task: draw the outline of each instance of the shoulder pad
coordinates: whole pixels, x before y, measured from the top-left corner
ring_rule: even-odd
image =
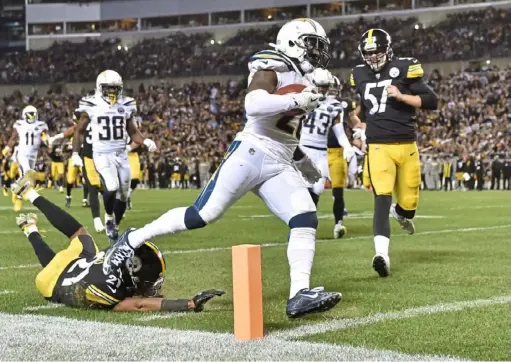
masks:
[[[96,106],[95,100],[93,97],[87,96],[80,99],[78,107],[75,112],[79,112],[81,113],[83,112],[88,113],[90,109]]]
[[[128,97],[124,97],[122,104],[125,106],[136,106],[136,100],[134,98]]]
[[[424,73],[421,63],[415,58],[411,57],[407,57],[403,58],[398,58],[403,64],[403,68],[405,68],[406,72],[406,78],[412,79],[421,77],[425,74]]]
[[[354,73],[355,73],[357,69],[364,68],[365,66],[365,64],[358,64],[360,65],[356,65],[352,70],[350,74],[350,79],[349,81],[351,86],[354,87],[356,86],[355,76]]]
[[[249,59],[249,71],[252,72],[260,70],[274,70],[275,72],[279,72],[298,71],[298,68],[294,65],[293,61],[284,55],[276,51],[270,50],[266,50],[258,52]]]

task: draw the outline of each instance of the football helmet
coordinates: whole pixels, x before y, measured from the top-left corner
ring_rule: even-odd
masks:
[[[152,297],[159,296],[161,288],[164,284],[166,267],[165,259],[157,246],[151,242],[147,241],[136,249],[133,258],[126,260],[126,269],[132,280],[135,296]]]
[[[384,66],[392,60],[393,54],[391,46],[391,37],[384,29],[370,29],[363,34],[360,40],[359,46],[358,48],[363,60],[374,72],[378,72],[382,70]]]
[[[98,75],[96,82],[96,93],[100,95],[106,102],[112,105],[116,103],[118,99],[122,94],[123,86],[123,81],[121,76],[116,72],[112,70],[105,70]]]
[[[270,46],[274,47],[276,51],[280,52],[292,59],[296,60],[299,66],[304,73],[310,73],[316,68],[326,68],[331,58],[330,47],[330,42],[323,27],[317,21],[307,18],[299,18],[288,22],[281,28],[277,35],[276,44],[270,43]]]
[[[340,81],[338,77],[332,75],[331,79],[330,80],[330,84],[329,89],[327,93],[327,96],[334,97],[336,97],[335,98],[339,96],[341,91],[341,85]]]
[[[22,119],[27,122],[29,123],[33,123],[38,120],[38,114],[37,110],[34,106],[30,105],[28,106],[26,106],[22,111]]]

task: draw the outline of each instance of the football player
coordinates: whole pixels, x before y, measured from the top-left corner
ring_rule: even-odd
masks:
[[[58,187],[61,193],[64,191],[63,186],[64,175],[65,171],[64,162],[63,146],[60,144],[53,143],[50,147],[49,155],[50,161],[50,177],[51,181],[48,187],[50,188],[52,187],[52,183]]]
[[[35,284],[39,292],[46,300],[78,308],[106,309],[116,311],[164,311],[169,312],[202,311],[205,303],[215,296],[221,296],[224,291],[210,290],[201,293],[190,299],[169,300],[163,297],[160,292],[165,280],[166,265],[163,256],[157,246],[147,240],[141,244],[130,258],[110,269],[108,273],[104,273],[103,260],[109,249],[99,251],[92,237],[80,223],[65,211],[38,194],[34,188],[35,184],[36,172],[32,170],[27,172],[14,189],[16,194],[28,200],[43,213],[51,224],[70,239],[69,247],[56,254],[43,239],[37,227],[37,214],[20,214],[16,219],[17,224],[28,238],[43,269],[36,276]]]
[[[346,161],[350,161],[355,154],[344,131],[344,109],[338,98],[340,90],[340,81],[327,70],[318,68],[311,75],[312,80],[319,90],[327,95],[325,101],[302,121],[302,126],[300,130],[300,147],[321,171],[322,177],[308,189],[316,206],[322,193],[323,193],[326,180],[330,178],[337,188],[344,186],[345,180],[341,181],[339,177],[346,179]],[[342,216],[339,221],[336,216],[336,223],[334,227],[334,237],[339,238],[346,234],[346,229],[342,224]],[[337,144],[344,148],[344,152],[334,154],[327,150],[330,137],[335,138]],[[329,165],[332,165],[333,174],[329,176]],[[334,214],[339,205],[334,202]],[[334,189],[334,197],[340,193]],[[342,205],[341,216],[344,210],[344,205]],[[344,173],[340,174],[341,169],[344,169]],[[337,167],[341,162],[343,166]]]
[[[390,236],[389,211],[403,229],[410,234],[414,234],[415,228],[412,220],[417,209],[421,179],[419,153],[416,142],[415,115],[416,109],[436,109],[438,101],[436,94],[422,79],[424,72],[418,60],[414,58],[401,58],[394,56],[391,45],[391,36],[383,29],[370,29],[362,35],[359,46],[359,50],[364,63],[353,68],[350,79],[350,83],[361,97],[361,105],[357,109],[357,114],[363,117],[367,127],[366,132],[368,148],[368,173],[375,197],[373,228],[376,254],[373,259],[373,268],[382,277],[388,276],[390,271],[390,262],[388,253]],[[398,204],[392,204],[392,194],[394,190]]]
[[[2,152],[4,156],[9,154],[17,141],[17,146],[13,154],[16,164],[19,169],[19,174],[22,176],[29,170],[34,168],[37,158],[40,146],[48,141],[48,127],[46,123],[39,120],[37,109],[33,106],[29,105],[22,110],[22,119],[15,122],[12,133],[7,145]],[[13,197],[14,211],[21,211],[22,203],[20,199]]]
[[[96,91],[94,95],[82,98],[79,103],[80,120],[76,128],[73,143],[73,153],[72,157],[74,166],[82,166],[82,160],[79,153],[85,131],[90,122],[91,126],[94,165],[100,176],[105,189],[103,193],[105,212],[105,222],[107,234],[111,241],[116,241],[118,226],[121,221],[126,209],[131,175],[131,171],[126,150],[126,139],[128,135],[134,143],[146,146],[151,153],[157,150],[156,144],[150,139],[144,138],[138,130],[134,118],[136,110],[136,101],[132,98],[123,96],[123,82],[121,77],[116,71],[106,70],[98,75],[96,83]]]
[[[136,188],[140,182],[141,174],[141,167],[139,154],[142,150],[141,146],[133,142],[132,142],[127,145],[128,159],[130,164],[131,172],[131,180],[130,187],[128,195],[128,199],[127,206],[130,210],[132,207],[131,195]]]
[[[256,53],[249,61],[248,91],[245,98],[246,124],[230,146],[221,163],[193,205],[172,209],[153,222],[136,231],[128,230],[120,237],[115,249],[106,256],[106,263],[123,255],[133,255],[134,251],[149,236],[165,235],[204,227],[220,218],[227,209],[249,191],[255,192],[266,204],[274,214],[290,227],[287,255],[290,267],[291,286],[286,310],[288,317],[295,317],[314,312],[322,312],[333,308],[341,299],[340,293],[325,292],[322,288],[310,288],[310,275],[314,256],[317,221],[316,208],[305,183],[297,170],[301,171],[307,181],[314,184],[322,175],[309,157],[298,146],[299,140],[293,135],[303,113],[308,114],[315,109],[323,98],[322,94],[314,92],[312,88],[305,88],[301,93],[273,94],[279,88],[293,84],[310,85],[304,75],[312,72],[315,68],[326,67],[330,59],[330,43],[322,26],[312,19],[303,18],[289,21],[279,31],[276,44],[272,44],[275,50],[267,50]]]

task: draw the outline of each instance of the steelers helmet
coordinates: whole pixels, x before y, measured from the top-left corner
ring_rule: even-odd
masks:
[[[360,40],[358,49],[366,65],[375,72],[381,71],[385,65],[391,61],[393,56],[393,52],[391,46],[391,37],[384,29],[370,29],[363,34]]]
[[[166,264],[163,255],[157,246],[149,241],[147,241],[135,250],[135,255],[126,262],[126,268],[132,280],[135,296],[150,297],[155,297],[161,295],[160,291],[164,283],[165,279]]]
[[[316,68],[326,68],[331,58],[330,46],[330,42],[323,27],[315,20],[308,18],[299,18],[290,21],[283,25],[277,35],[276,44],[270,43],[276,50],[297,61],[301,69],[305,73],[310,73]]]

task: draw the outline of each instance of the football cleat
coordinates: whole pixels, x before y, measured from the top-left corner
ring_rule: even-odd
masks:
[[[348,216],[348,211],[349,210],[345,209],[343,211],[343,216]]]
[[[322,287],[312,288],[314,289],[301,289],[293,298],[289,299],[287,304],[286,313],[289,318],[296,318],[307,314],[327,311],[331,309],[341,301],[342,297],[341,293],[333,292],[325,292]]]
[[[377,254],[373,257],[372,266],[373,264],[373,269],[378,273],[380,277],[387,277],[390,273],[390,260],[388,255],[381,254]]]
[[[28,228],[33,227],[35,227],[35,230],[37,230],[37,223],[38,219],[37,215],[33,213],[28,213],[30,214],[19,214],[16,218],[16,223],[19,228],[28,236],[29,232],[28,233]],[[34,231],[34,228],[30,231],[30,232]]]
[[[127,260],[132,258],[135,252],[133,248],[129,245],[128,240],[128,236],[135,228],[130,228],[125,231],[111,247],[107,249],[104,259],[103,264],[103,271],[105,275],[110,274],[114,269],[118,268],[122,265],[124,265]]]
[[[118,237],[118,231],[115,224],[113,220],[107,220],[105,224],[106,232],[111,244],[113,244],[117,241]]]
[[[94,227],[96,231],[96,232],[101,233],[105,231],[105,228],[100,218],[98,216],[96,219],[95,217],[93,221],[94,223]]]
[[[12,189],[13,192],[16,196],[21,197],[29,190],[34,188],[36,183],[35,181],[36,177],[36,172],[33,170],[28,170],[20,180],[18,180],[16,184],[13,184]]]
[[[66,200],[65,207],[69,208],[70,206],[71,208],[71,197],[66,196]]]
[[[347,231],[346,227],[340,224],[336,224],[335,223],[333,232],[334,238],[334,239],[338,239],[343,237],[347,232]]]
[[[82,207],[88,208],[89,207],[90,207],[89,201],[87,199],[83,199],[82,202]]]
[[[59,192],[62,193],[64,192],[64,190],[63,186],[60,186],[59,188]]]
[[[414,234],[415,230],[415,227],[412,219],[409,219],[400,215],[396,212],[396,204],[392,204],[390,209],[390,213],[398,222],[402,230],[406,231],[410,235]]]

